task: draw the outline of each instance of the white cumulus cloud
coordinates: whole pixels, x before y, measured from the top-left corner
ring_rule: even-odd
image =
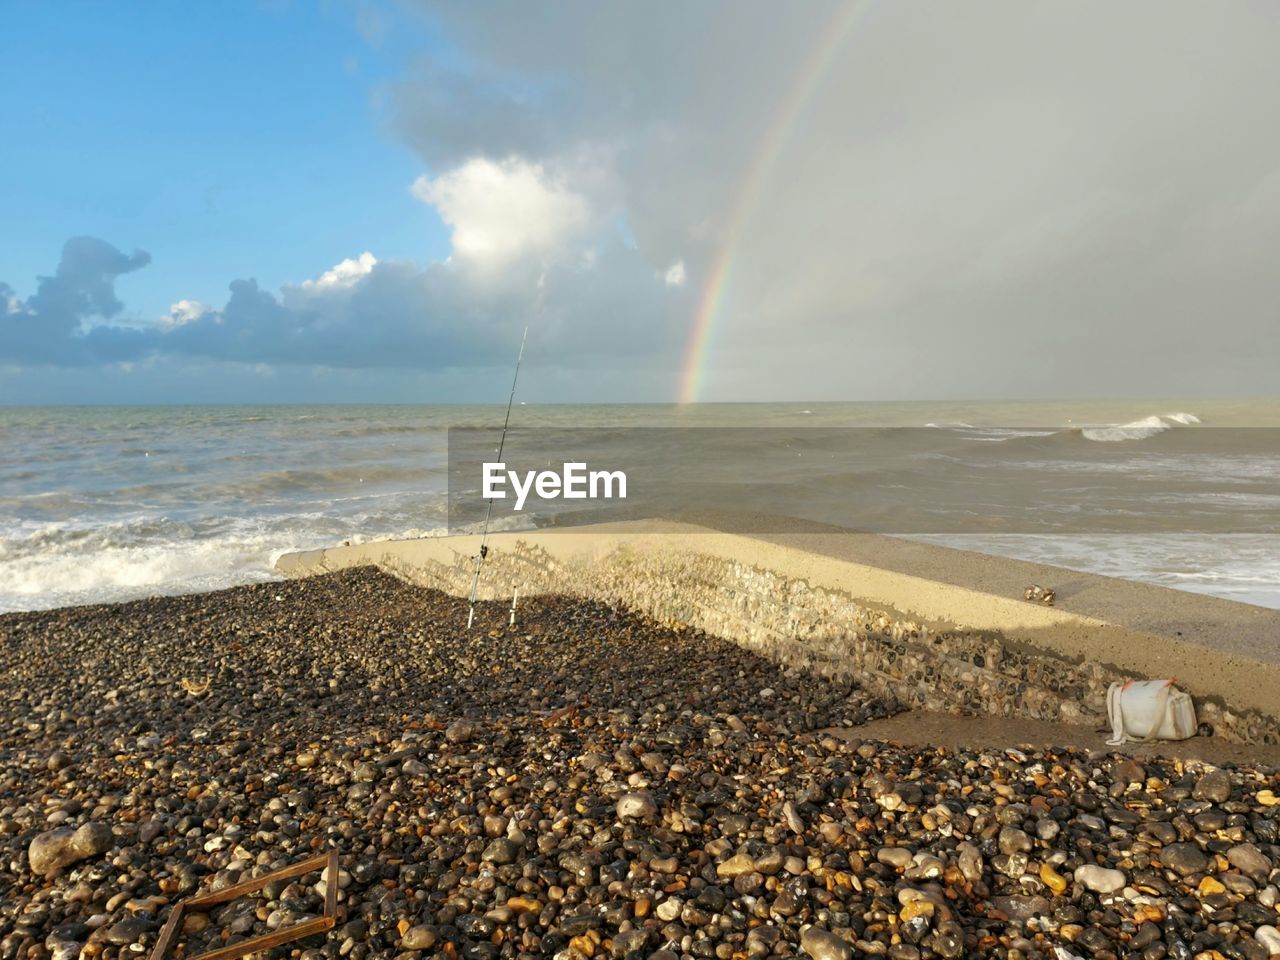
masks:
[[[348,288],[354,285],[371,272],[378,262],[377,258],[370,252],[366,251],[355,258],[345,259],[313,280],[306,280],[301,285],[303,289],[310,290],[317,289]]]
[[[496,267],[528,255],[547,256],[561,252],[590,222],[590,203],[543,167],[514,156],[499,162],[478,156],[435,178],[421,177],[413,184],[413,194],[436,209],[443,221],[451,227],[454,256],[479,266]]]
[[[211,309],[201,302],[190,299],[181,299],[171,305],[167,314],[160,321],[162,326],[171,328],[187,324],[198,319]]]
[[[664,282],[669,287],[682,287],[686,281],[686,269],[683,260],[674,262],[663,274]]]

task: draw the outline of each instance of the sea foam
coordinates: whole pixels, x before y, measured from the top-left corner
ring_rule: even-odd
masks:
[[[1200,419],[1194,414],[1181,412],[1162,415],[1153,415],[1127,423],[1083,428],[1079,431],[1085,439],[1098,442],[1119,442],[1146,439],[1171,429],[1176,425],[1189,425],[1201,423]]]

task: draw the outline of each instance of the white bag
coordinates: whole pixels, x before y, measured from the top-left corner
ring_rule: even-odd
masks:
[[[1106,742],[1110,745],[1118,746],[1130,741],[1181,740],[1194,736],[1197,732],[1197,721],[1193,702],[1190,696],[1176,687],[1173,680],[1149,680],[1111,683],[1107,695],[1108,718],[1114,736]]]

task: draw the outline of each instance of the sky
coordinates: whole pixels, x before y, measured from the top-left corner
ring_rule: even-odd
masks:
[[[405,0],[232,0],[220,4],[0,3],[0,403],[502,402],[524,326],[530,331],[520,395],[531,402],[858,400],[1276,395],[1280,376],[1280,123],[1280,59],[1273,54],[1280,9],[1267,2],[1036,3],[1002,0],[945,6],[840,0],[643,3],[438,4]]]

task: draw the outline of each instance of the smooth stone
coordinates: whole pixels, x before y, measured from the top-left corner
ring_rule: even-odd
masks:
[[[483,851],[481,857],[482,861],[491,862],[501,865],[513,863],[518,855],[520,848],[511,840],[505,837],[500,837],[490,842]]]
[[[1160,852],[1160,860],[1163,865],[1183,876],[1187,876],[1205,871],[1209,863],[1208,856],[1194,844],[1184,842],[1167,845]]]
[[[619,818],[633,818],[639,820],[652,820],[657,816],[658,808],[651,794],[639,792],[624,794],[618,800],[616,806],[616,813]]]
[[[182,933],[189,935],[198,933],[206,929],[210,924],[210,920],[207,913],[197,912],[192,912],[184,915],[182,921]]]
[[[1074,877],[1075,881],[1082,884],[1091,891],[1105,894],[1114,893],[1124,888],[1127,882],[1125,874],[1119,870],[1106,868],[1093,864],[1085,864],[1075,870]]]
[[[416,925],[405,931],[400,941],[400,948],[406,950],[429,950],[436,944],[438,937],[436,930],[430,925]]]
[[[800,945],[805,954],[814,960],[852,960],[856,955],[854,945],[830,932],[810,925],[801,935]]]
[[[959,960],[964,954],[964,943],[962,933],[957,929],[940,930],[930,941],[930,945],[934,952],[947,960]]]
[[[957,865],[964,877],[971,882],[976,882],[982,878],[984,862],[980,851],[973,845],[969,843],[962,843],[957,848]]]
[[[735,878],[755,871],[755,863],[753,858],[747,854],[743,853],[735,856],[719,864],[716,869],[716,875],[727,878]]]
[[[1244,873],[1257,880],[1266,880],[1272,867],[1271,861],[1254,844],[1239,844],[1229,849],[1226,855],[1229,862]]]
[[[468,719],[460,719],[447,726],[445,733],[445,737],[448,742],[455,744],[463,744],[473,739],[478,731],[478,725]]]
[[[785,854],[783,848],[771,846],[753,858],[754,867],[757,872],[767,875],[773,875],[778,873],[782,870],[785,863]]]
[[[1231,796],[1231,781],[1228,773],[1223,770],[1214,770],[1207,773],[1197,781],[1192,794],[1193,798],[1218,803],[1226,802]]]
[[[1048,862],[1043,862],[1039,869],[1039,876],[1042,882],[1056,895],[1060,895],[1064,893],[1068,886],[1066,879],[1053,868]]]
[[[1029,852],[1032,848],[1031,838],[1022,830],[1011,826],[1006,826],[1000,832],[998,839],[998,846],[1002,853],[1009,855]]]
[[[876,859],[881,863],[904,871],[914,863],[914,854],[908,849],[901,847],[883,847],[876,851]]]
[[[1272,925],[1263,925],[1256,928],[1253,938],[1266,949],[1269,956],[1280,955],[1280,930]]]
[[[614,957],[621,958],[644,950],[649,944],[651,937],[650,931],[643,929],[633,929],[628,931],[618,933],[613,936],[611,951]]]
[[[121,946],[126,946],[137,942],[152,929],[152,923],[142,918],[134,917],[119,921],[106,930],[106,940],[110,943]]]
[[[804,823],[798,814],[793,803],[789,800],[784,803],[782,810],[783,818],[792,832],[798,835],[802,835],[804,831]]]
[[[100,855],[110,849],[113,839],[110,827],[100,822],[88,822],[74,830],[60,829],[42,833],[33,839],[28,849],[28,859],[32,872],[39,874],[47,874],[88,858]]]
[[[1125,785],[1140,784],[1144,783],[1146,779],[1146,773],[1142,765],[1130,758],[1116,760],[1112,768],[1112,777],[1114,781]]]
[[[781,929],[771,924],[752,928],[747,934],[745,943],[749,957],[758,957],[769,956],[777,942],[781,939],[782,933]]]
[[[676,897],[672,897],[659,903],[655,911],[656,915],[662,920],[666,922],[674,921],[680,915],[683,908],[683,901]]]

